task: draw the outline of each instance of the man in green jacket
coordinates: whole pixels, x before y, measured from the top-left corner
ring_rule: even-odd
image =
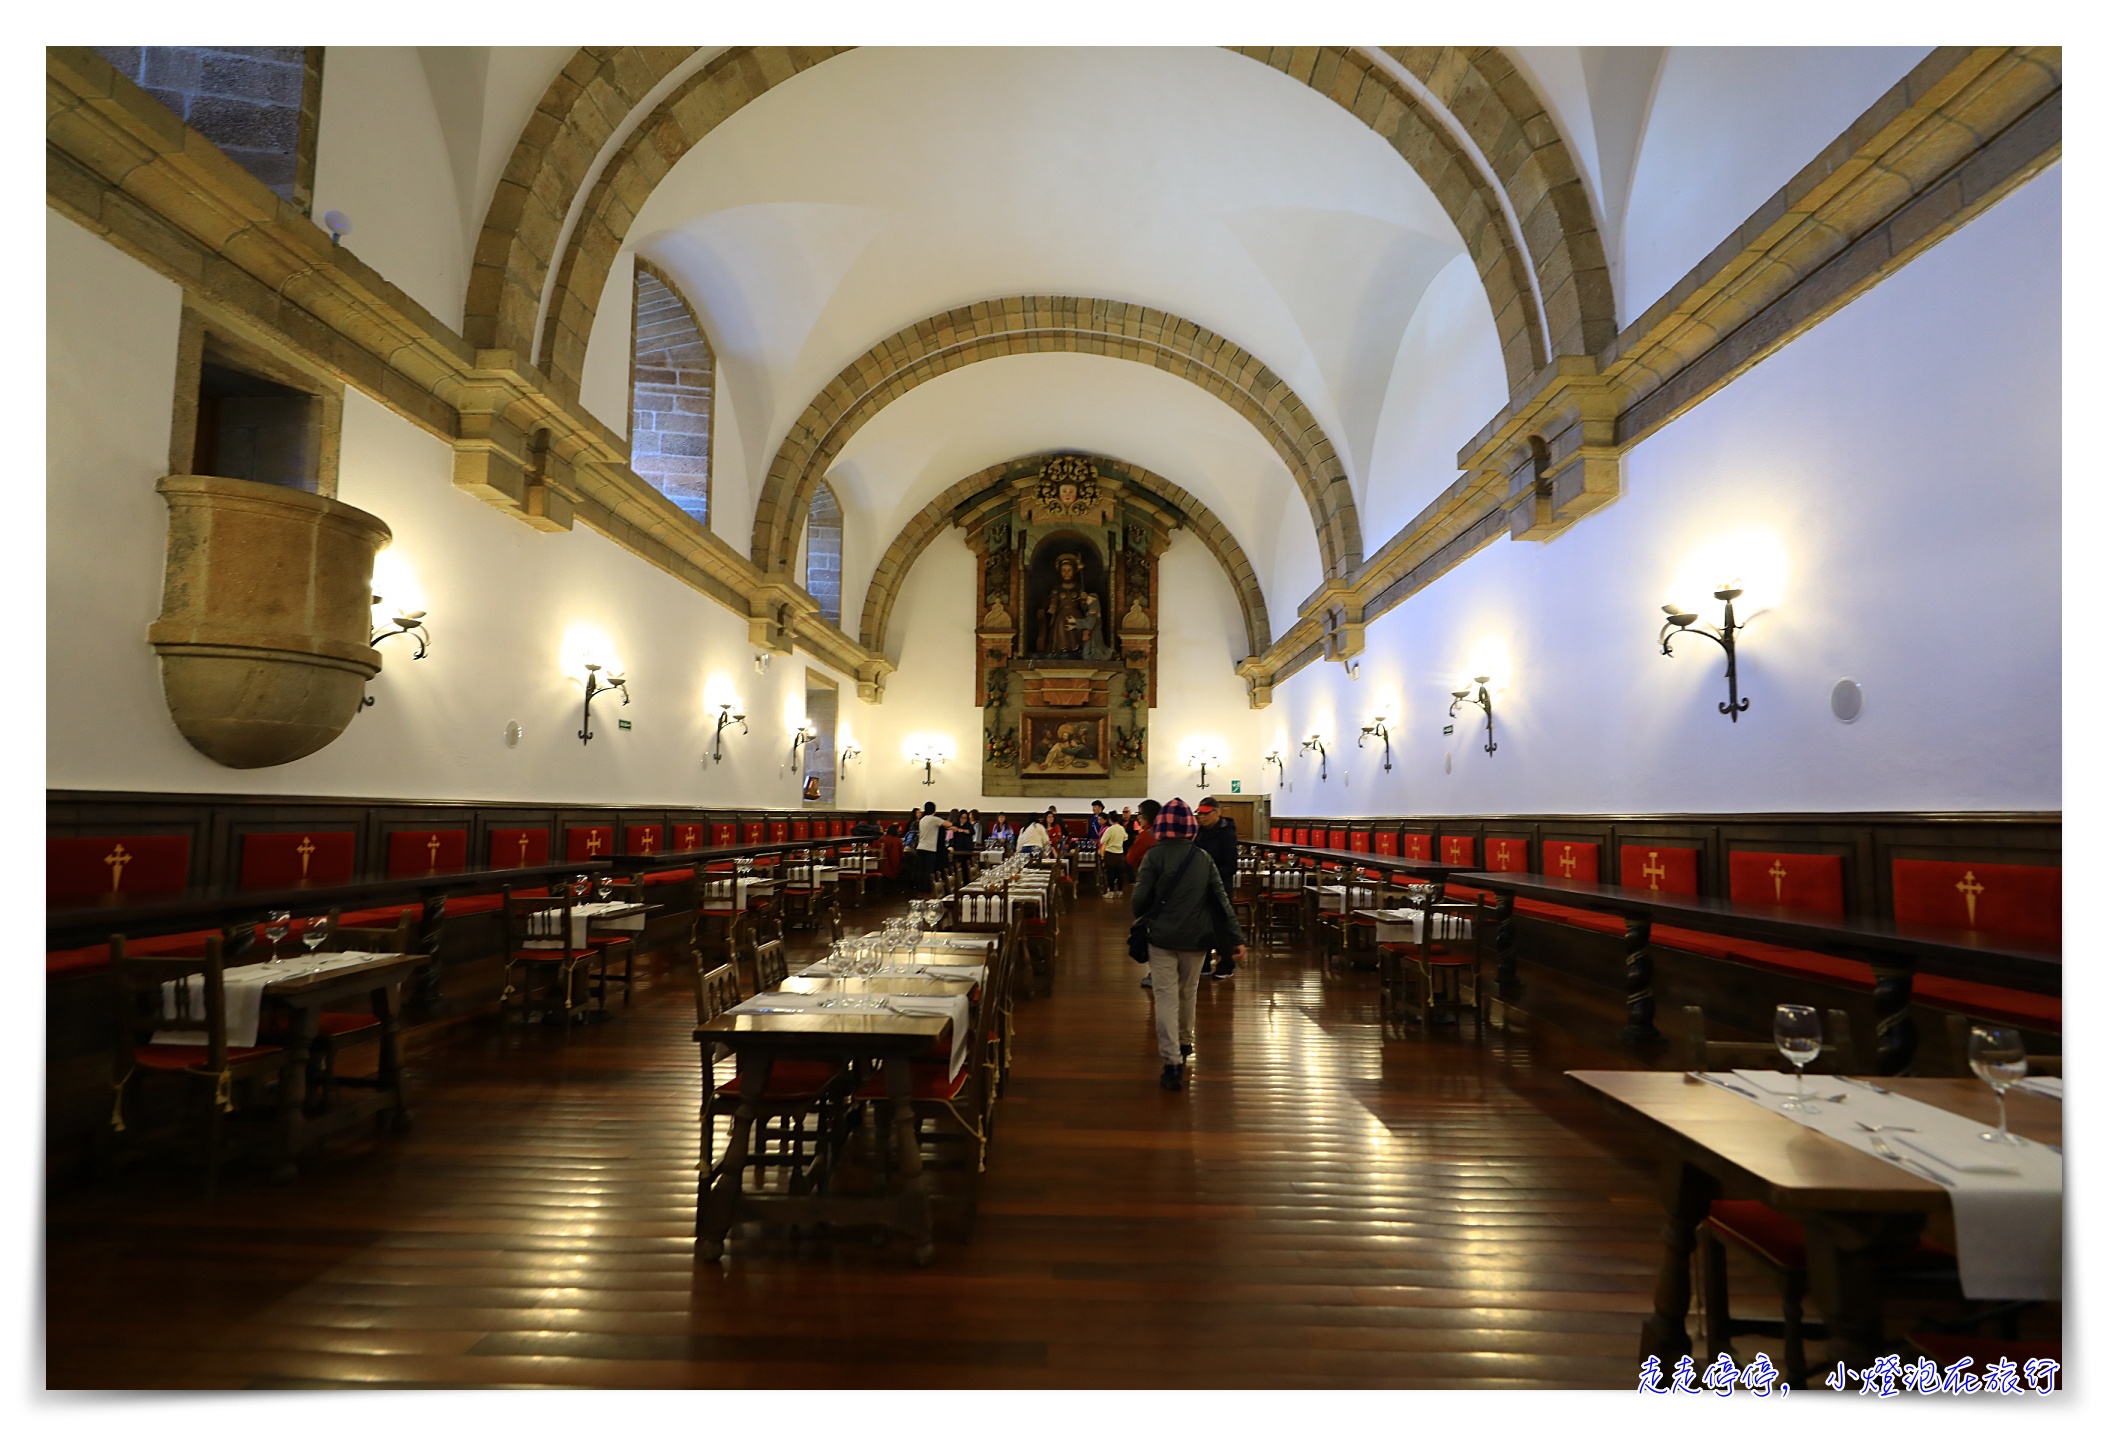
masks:
[[[1132,914],[1148,921],[1150,972],[1160,1057],[1164,1063],[1159,1083],[1166,1091],[1183,1091],[1183,1067],[1193,1048],[1198,989],[1202,965],[1209,949],[1229,951],[1237,958],[1244,956],[1244,938],[1216,865],[1194,842],[1199,824],[1183,800],[1173,799],[1162,807],[1155,821],[1154,839],[1140,865],[1132,902]]]

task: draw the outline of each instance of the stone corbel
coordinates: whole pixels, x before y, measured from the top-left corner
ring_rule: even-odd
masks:
[[[793,651],[800,620],[819,616],[818,604],[800,587],[785,580],[777,579],[758,583],[749,596],[749,618],[750,642],[770,652],[788,655]]]
[[[445,398],[458,411],[458,429],[454,444],[454,483],[483,501],[522,518],[527,516],[529,474],[534,465],[531,436],[508,416],[507,411],[526,396],[510,369],[510,351],[483,351],[478,354],[478,368],[449,385]]]
[[[1514,405],[1459,458],[1459,467],[1482,474],[1506,494],[1502,506],[1509,516],[1512,539],[1545,542],[1563,532],[1579,518],[1617,499],[1622,489],[1620,450],[1616,442],[1617,400],[1590,356],[1563,356],[1544,372],[1538,389],[1526,400]]]
[[[867,703],[878,704],[883,703],[886,678],[894,671],[894,665],[884,661],[869,661],[858,664],[856,676],[859,700]]]
[[[1235,671],[1246,681],[1249,706],[1255,710],[1270,707],[1273,683],[1273,675],[1258,657],[1249,657],[1238,662]]]
[[[1321,629],[1324,661],[1346,663],[1360,655],[1365,645],[1365,615],[1361,599],[1347,578],[1332,578],[1325,582],[1299,605],[1299,614],[1316,619]]]

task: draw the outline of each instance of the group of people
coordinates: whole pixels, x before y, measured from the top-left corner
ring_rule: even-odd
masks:
[[[1093,801],[1083,840],[1097,847],[1106,900],[1132,887],[1131,912],[1147,925],[1149,969],[1140,984],[1152,993],[1163,1089],[1183,1092],[1185,1067],[1193,1052],[1200,978],[1229,979],[1245,952],[1245,939],[1229,897],[1236,881],[1239,841],[1234,824],[1207,798],[1192,809],[1181,799],[1161,804],[1149,799],[1113,815],[1102,801]],[[909,816],[914,886],[922,893],[933,892],[935,878],[948,861],[970,876],[976,849],[991,844],[1024,853],[1063,852],[1069,838],[1053,806],[1016,829],[1005,813],[985,822],[977,810],[957,809],[947,818],[930,802]]]

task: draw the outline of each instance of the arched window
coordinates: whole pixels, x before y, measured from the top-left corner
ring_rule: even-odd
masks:
[[[632,469],[705,526],[709,517],[711,413],[715,358],[691,308],[663,274],[641,258],[636,260],[630,444]]]
[[[804,546],[805,556],[803,586],[819,603],[823,616],[839,626],[841,620],[842,513],[838,502],[829,485],[823,481],[817,485],[808,513]]]

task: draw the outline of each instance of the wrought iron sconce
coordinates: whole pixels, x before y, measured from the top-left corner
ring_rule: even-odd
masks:
[[[1208,784],[1207,771],[1210,766],[1220,766],[1222,760],[1219,754],[1208,750],[1187,756],[1186,761],[1190,767],[1197,766],[1199,770],[1199,783],[1204,790]]]
[[[717,704],[719,711],[714,733],[711,757],[713,762],[722,762],[722,736],[726,727],[736,722],[744,733],[750,732],[744,711],[735,711],[736,705],[730,701]]]
[[[934,766],[948,763],[948,756],[933,749],[924,749],[908,759],[912,765],[919,764],[925,768],[925,776],[922,781],[925,786],[934,785]]]
[[[1738,722],[1739,712],[1748,710],[1750,700],[1739,698],[1735,633],[1748,625],[1737,623],[1732,602],[1743,595],[1744,589],[1728,586],[1716,590],[1713,596],[1725,605],[1722,625],[1697,624],[1697,614],[1682,611],[1673,604],[1663,604],[1663,611],[1668,616],[1661,633],[1661,653],[1671,657],[1671,642],[1677,634],[1694,632],[1719,644],[1726,654],[1726,675],[1729,691],[1728,701],[1718,704],[1718,711]]]
[[[1285,784],[1285,763],[1277,748],[1265,754],[1261,762],[1277,767],[1277,782]]]
[[[416,645],[413,661],[422,659],[428,654],[429,632],[425,625],[426,611],[412,611],[398,611],[392,619],[392,627],[374,629],[369,639],[369,646],[377,647],[386,638],[406,635],[415,639]],[[371,707],[377,701],[371,694],[361,696],[360,709]],[[370,600],[373,605],[380,605],[383,596],[375,593]]]
[[[1383,742],[1384,752],[1382,769],[1387,772],[1392,770],[1390,739],[1387,729],[1387,716],[1380,713],[1372,718],[1369,724],[1362,727],[1357,742],[1357,747],[1365,746],[1366,739],[1372,736],[1380,738]]]
[[[843,746],[839,755],[841,776],[846,777],[846,768],[851,759],[860,755],[863,750],[851,743]]]
[[[626,685],[626,676],[611,672],[605,682],[600,681],[601,665],[591,661],[584,664],[587,674],[584,691],[584,705],[581,729],[578,734],[582,743],[589,743],[594,736],[590,726],[590,710],[595,697],[606,692],[620,690],[625,707],[630,703],[630,695]]]
[[[1486,729],[1485,751],[1490,755],[1497,750],[1494,734],[1493,702],[1487,686],[1491,675],[1479,675],[1470,680],[1478,686],[1475,697],[1469,689],[1452,690],[1453,700],[1448,710],[1449,716],[1455,717],[1460,706],[1474,706],[1483,709]]]
[[[1327,753],[1320,734],[1314,733],[1301,743],[1301,749],[1306,753],[1314,751],[1319,755],[1321,767],[1321,782],[1327,779]]]
[[[803,745],[817,739],[817,729],[808,721],[794,730],[791,748],[790,765],[794,772],[798,769],[800,752]]]

